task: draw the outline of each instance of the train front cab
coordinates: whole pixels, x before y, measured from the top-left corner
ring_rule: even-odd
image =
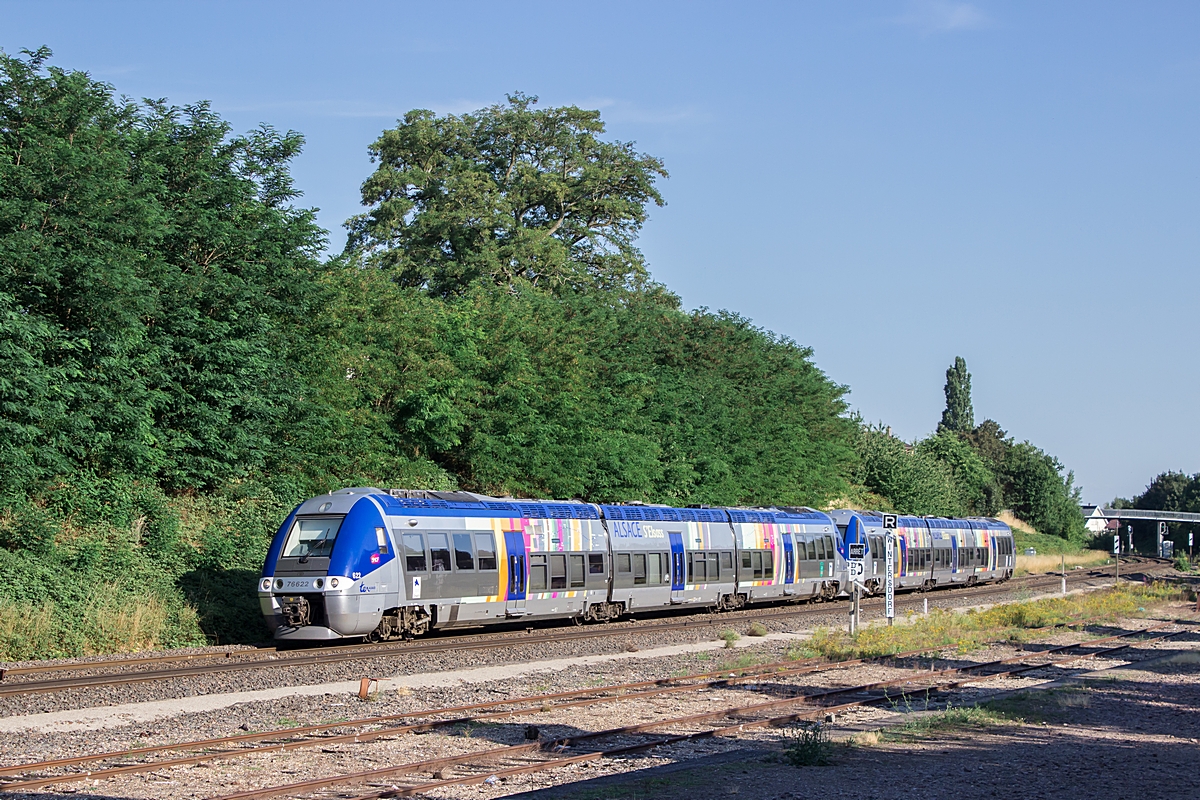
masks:
[[[370,496],[381,490],[369,488],[352,488],[310,499],[297,507],[277,531],[265,561],[258,588],[261,610],[276,639],[288,641],[320,641],[367,635],[377,627],[383,609],[397,603],[399,582],[395,550],[380,503]]]

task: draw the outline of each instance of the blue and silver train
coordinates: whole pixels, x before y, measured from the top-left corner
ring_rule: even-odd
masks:
[[[293,510],[273,538],[259,584],[260,604],[268,625],[279,640],[392,639],[420,636],[428,631],[535,619],[574,618],[580,621],[607,621],[633,613],[678,607],[732,610],[753,604],[834,599],[847,591],[846,542],[867,544],[866,589],[883,588],[885,536],[894,537],[896,588],[909,590],[1007,580],[1014,570],[1013,536],[1007,525],[994,519],[954,519],[900,516],[898,530],[884,531],[878,512],[844,510],[826,513],[807,508],[679,508],[642,504],[615,505],[495,498],[471,493],[349,488],[307,500]]]

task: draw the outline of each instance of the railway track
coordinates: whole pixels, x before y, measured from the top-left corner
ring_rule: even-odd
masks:
[[[708,613],[695,614],[683,619],[661,619],[623,622],[576,628],[528,628],[520,632],[475,633],[377,645],[362,644],[330,646],[303,652],[270,648],[254,651],[227,651],[211,654],[171,654],[69,664],[35,665],[0,670],[0,698],[161,681],[210,674],[274,668],[291,668],[369,660],[406,655],[486,650],[578,640],[593,640],[630,635],[648,635],[735,625],[741,620],[768,621],[827,614],[848,608],[845,599],[834,602],[783,608],[771,607],[748,609],[728,614]],[[1016,586],[1026,589],[1048,588],[1059,585],[1059,576],[1025,576],[1007,584],[986,584],[974,587],[955,587],[952,594],[903,594],[895,603],[900,610],[917,607],[928,597],[984,597],[1007,594]],[[1111,576],[1111,570],[1091,570],[1081,575],[1069,575],[1068,582]],[[882,598],[874,597],[861,602],[865,612],[882,609]],[[35,676],[58,672],[73,672],[77,674],[38,680]],[[181,662],[182,666],[155,669],[147,667]]]
[[[1063,645],[985,663],[908,673],[899,678],[848,687],[795,692],[788,697],[543,742],[530,743],[374,770],[252,790],[227,796],[224,800],[292,796],[424,772],[434,779],[370,794],[363,797],[403,796],[449,785],[475,783],[497,776],[552,769],[572,763],[659,747],[704,736],[727,735],[751,727],[817,717],[857,706],[895,700],[936,687],[944,690],[979,680],[1021,673],[1121,650],[1130,643],[1029,665],[1048,656],[1145,634],[1173,624],[1166,622],[1145,629],[1125,632],[1100,639]],[[878,658],[831,662],[815,659],[787,662],[501,700],[332,723],[34,763],[0,769],[1,789],[10,793],[83,780],[97,780],[207,762],[304,748],[361,742],[459,725],[481,723],[554,710],[579,709],[604,704],[640,701],[659,696],[736,686],[758,693],[756,682],[767,676],[777,689],[779,679],[844,669],[881,660],[898,660],[928,652],[928,648]],[[672,735],[634,745],[619,745],[568,754],[585,743],[644,735],[659,729],[719,721],[731,716],[738,716],[743,722],[706,731]],[[44,772],[186,750],[201,754],[48,776]],[[817,703],[817,708],[795,714],[744,721],[763,712],[769,713],[797,703]],[[537,759],[514,767],[503,766],[514,758]],[[466,773],[448,780],[444,772],[453,767]],[[851,701],[830,706],[831,699],[858,696]],[[228,750],[231,745],[253,744],[268,741],[274,743]],[[330,736],[331,730],[362,729],[375,728]],[[990,669],[1013,664],[1022,666],[997,673]],[[909,687],[889,697],[888,688]],[[948,678],[965,675],[969,677],[947,683]],[[1075,620],[1065,625],[1085,624],[1089,620]],[[1175,635],[1179,630],[1147,641]]]

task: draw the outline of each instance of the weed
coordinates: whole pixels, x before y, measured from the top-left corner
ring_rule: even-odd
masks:
[[[724,670],[743,669],[754,666],[759,663],[761,663],[761,659],[751,654],[747,653],[740,656],[735,660],[723,663],[720,669]]]
[[[783,752],[783,760],[794,767],[823,766],[831,762],[833,744],[826,729],[821,724],[809,724],[785,730],[785,744]]]
[[[1176,555],[1174,563],[1175,569],[1181,572],[1189,572],[1193,571],[1194,567],[1191,561],[1186,553],[1181,552]]]
[[[741,638],[737,632],[731,629],[726,629],[720,634],[720,638],[724,640],[726,648],[733,648],[735,642]]]
[[[758,622],[753,622],[750,626],[747,635],[754,637],[762,637],[767,635],[768,631],[765,625]]]
[[[287,728],[298,727],[300,723],[298,720],[289,717],[279,718],[277,723],[280,728]]]
[[[806,660],[818,657],[820,655],[817,650],[812,649],[806,645],[793,645],[787,649],[784,656],[785,660]]]

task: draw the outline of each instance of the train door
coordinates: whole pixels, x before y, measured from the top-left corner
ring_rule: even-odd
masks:
[[[784,595],[791,595],[795,593],[795,552],[794,547],[793,534],[789,532],[782,533],[784,553]]]
[[[951,535],[951,547],[952,547],[950,568],[953,575],[959,572],[959,539],[962,534],[957,531]]]
[[[684,598],[685,564],[685,554],[683,545],[682,532],[669,532],[671,551],[671,603],[682,603]]]
[[[523,531],[510,531],[504,533],[506,546],[508,579],[507,581],[506,614],[510,616],[520,616],[526,614],[526,593],[528,572],[527,557]]]

